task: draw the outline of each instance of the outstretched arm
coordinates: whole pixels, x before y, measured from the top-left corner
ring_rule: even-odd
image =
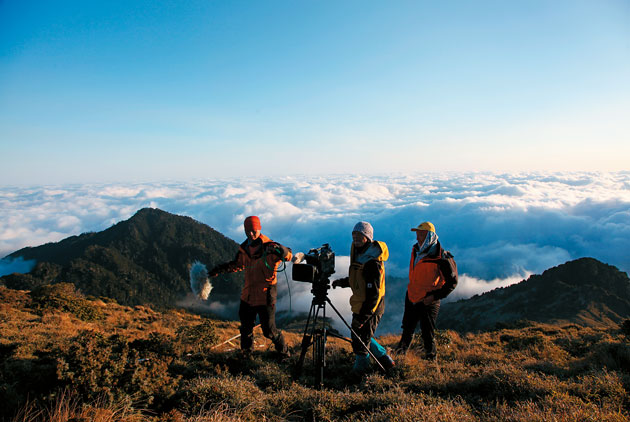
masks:
[[[213,269],[208,272],[208,277],[215,277],[221,274],[228,273],[237,272],[242,271],[245,267],[243,257],[243,253],[239,250],[236,255],[235,259],[229,262],[217,265]]]
[[[346,277],[332,281],[332,287],[334,288],[338,287],[345,288],[350,287],[349,281],[349,277]]]

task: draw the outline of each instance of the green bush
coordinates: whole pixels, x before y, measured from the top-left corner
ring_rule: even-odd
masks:
[[[103,397],[111,401],[130,396],[147,404],[155,404],[158,408],[175,394],[180,377],[170,375],[169,365],[173,360],[168,341],[161,335],[152,332],[147,340],[137,340],[131,343],[121,336],[113,335],[107,338],[96,332],[83,330],[73,341],[67,351],[57,351],[57,377],[63,384],[72,385],[85,400],[93,400]]]
[[[31,293],[34,307],[41,312],[48,310],[57,310],[70,313],[84,321],[95,321],[104,319],[102,312],[91,303],[80,295],[73,284],[69,283],[46,284],[35,288]]]
[[[71,385],[87,400],[95,400],[102,395],[111,400],[118,398],[124,387],[121,382],[125,374],[130,357],[130,350],[127,341],[119,336],[113,336],[106,338],[101,334],[93,331],[83,330],[73,339],[73,343],[67,351],[58,351],[57,372],[59,380],[66,384]]]
[[[137,339],[130,343],[130,347],[138,352],[141,358],[145,358],[147,354],[155,354],[161,356],[165,356],[172,359],[176,354],[174,342],[175,339],[171,336],[163,333],[151,332],[147,338],[143,338]]]
[[[214,323],[208,319],[204,319],[201,323],[193,326],[182,326],[177,331],[177,338],[176,340],[184,352],[205,353],[210,351],[212,347],[218,343],[218,336],[215,329]]]

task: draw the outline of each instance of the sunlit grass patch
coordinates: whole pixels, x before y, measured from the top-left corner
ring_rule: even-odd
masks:
[[[181,408],[185,413],[190,414],[198,413],[205,410],[208,410],[219,404],[224,404],[232,409],[236,409],[241,412],[246,411],[249,413],[260,414],[266,410],[266,396],[258,387],[250,377],[242,376],[234,377],[228,374],[223,375],[203,378],[197,378],[185,383],[182,387],[183,394],[181,401]]]
[[[566,393],[553,393],[539,400],[519,402],[512,405],[505,403],[497,403],[496,407],[483,412],[480,419],[499,422],[507,421],[512,422],[531,422],[564,421],[568,422],[589,421],[624,422],[628,420],[628,413],[619,406],[609,405],[601,406],[584,400]]]
[[[249,358],[239,352],[239,339],[220,345],[238,334],[238,321],[217,321],[182,310],[157,311],[145,306],[132,308],[95,299],[89,302],[104,315],[103,319],[83,321],[67,308],[38,311],[29,292],[3,292],[0,287],[0,295],[7,301],[0,304],[0,402],[0,417],[10,421],[17,412],[35,422],[43,421],[66,390],[65,415],[92,420],[170,422],[211,421],[357,421],[614,420],[628,419],[630,380],[630,346],[627,338],[619,328],[584,328],[574,324],[556,325],[529,323],[481,333],[459,334],[453,331],[438,331],[438,362],[426,362],[418,340],[406,355],[391,354],[397,365],[385,375],[376,368],[362,376],[350,373],[354,359],[350,344],[337,338],[328,338],[323,390],[316,389],[311,347],[307,354],[300,377],[294,373],[301,349],[302,330],[284,331],[293,357],[280,363],[271,342],[255,331],[258,346]],[[380,336],[379,342],[389,349],[396,347],[399,335]]]

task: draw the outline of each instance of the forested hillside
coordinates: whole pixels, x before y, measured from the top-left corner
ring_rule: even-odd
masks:
[[[581,258],[547,270],[539,275],[533,275],[526,280],[511,286],[494,290],[459,302],[444,304],[440,312],[439,326],[464,332],[485,330],[522,320],[527,320],[548,323],[575,323],[586,326],[601,327],[616,325],[626,318],[630,317],[630,280],[627,274],[610,265],[602,263],[592,258]]]
[[[36,267],[28,274],[14,274],[5,276],[0,279],[7,287],[19,289],[31,289],[46,283],[71,282],[85,294],[112,298],[125,305],[151,304],[157,306],[173,306],[190,292],[188,271],[190,263],[197,259],[210,267],[233,259],[238,248],[237,243],[211,228],[190,218],[171,214],[157,209],[146,208],[138,211],[133,217],[99,233],[86,233],[42,246],[25,248],[13,253],[8,257],[36,261]],[[232,298],[237,297],[242,285],[242,274],[221,276],[221,283],[216,283],[212,298],[219,301],[224,296]]]

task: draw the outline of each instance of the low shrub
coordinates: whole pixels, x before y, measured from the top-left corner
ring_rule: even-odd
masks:
[[[628,394],[624,388],[622,379],[617,372],[609,372],[604,370],[581,376],[579,376],[574,380],[569,381],[567,391],[572,395],[580,398],[588,402],[596,403],[599,405],[607,404],[612,405],[618,404],[620,405],[629,404]]]
[[[208,319],[204,319],[201,323],[191,326],[183,326],[178,329],[176,339],[183,352],[206,353],[210,351],[213,346],[217,344],[219,338],[216,331],[214,322]]]
[[[81,320],[86,321],[95,321],[104,319],[103,313],[89,301],[82,297],[73,284],[69,283],[59,283],[55,284],[48,284],[37,287],[31,292],[35,309],[41,312],[49,310],[56,310],[71,313]]]
[[[106,337],[94,331],[84,330],[75,337],[69,349],[56,351],[57,365],[57,376],[62,385],[70,385],[86,400],[95,400],[101,396],[111,401],[131,396],[147,404],[152,404],[158,408],[175,394],[180,377],[170,375],[169,366],[172,360],[169,343],[164,340],[164,336],[152,332],[147,339],[128,343],[126,338],[118,335]]]
[[[128,343],[123,337],[114,335],[107,338],[98,332],[87,330],[83,330],[73,339],[73,343],[68,350],[56,350],[57,360],[57,372],[59,380],[64,384],[73,386],[80,395],[86,400],[95,400],[102,396],[112,401],[124,394],[123,390],[122,379],[125,375],[130,356],[130,351]]]

